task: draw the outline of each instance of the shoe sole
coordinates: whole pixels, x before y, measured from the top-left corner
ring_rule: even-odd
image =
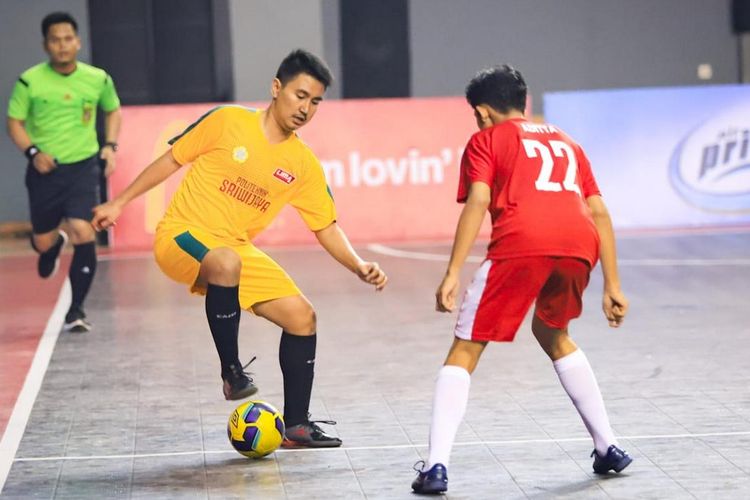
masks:
[[[608,474],[611,469],[616,473],[620,473],[632,463],[633,460],[630,456],[627,460],[623,460],[615,466],[609,469],[605,470],[598,470],[594,469],[595,474],[603,475]]]
[[[59,232],[63,238],[63,242],[60,247],[60,250],[56,259],[54,265],[53,269],[50,274],[44,276],[40,274],[38,275],[43,279],[49,279],[55,276],[59,269],[60,265],[61,256],[61,252],[68,242],[69,240],[66,232],[60,230]]]
[[[258,392],[258,387],[253,385],[242,391],[230,396],[225,394],[225,399],[234,401],[235,400],[243,399],[251,396]]]
[[[70,323],[66,323],[63,328],[65,332],[66,331],[73,333],[85,333],[91,331],[92,326],[80,319]]]
[[[417,494],[431,495],[435,495],[444,493],[448,490],[447,486],[442,488],[442,486],[434,489],[416,489],[412,488],[413,492]]]
[[[281,447],[287,449],[293,449],[316,448],[333,448],[342,446],[343,442],[312,442],[306,443],[284,439],[281,444]]]

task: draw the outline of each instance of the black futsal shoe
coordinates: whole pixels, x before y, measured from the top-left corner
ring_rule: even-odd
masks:
[[[63,231],[59,231],[58,241],[48,250],[39,254],[37,265],[38,275],[42,278],[49,278],[55,275],[59,267],[60,259],[60,254],[62,249],[68,241],[68,235]]]
[[[342,441],[337,437],[325,433],[317,424],[322,423],[329,425],[335,425],[336,421],[327,420],[309,421],[289,427],[285,429],[285,438],[282,443],[282,447],[287,448],[319,448],[338,447],[342,445]]]
[[[242,366],[239,364],[233,364],[229,366],[226,372],[222,377],[224,382],[223,385],[223,393],[226,400],[237,400],[249,397],[257,392],[259,388],[254,384],[250,373],[244,370],[257,358],[253,357],[246,365]]]
[[[416,479],[412,483],[411,487],[414,492],[420,494],[439,494],[448,490],[448,484],[447,469],[443,464],[438,463],[428,470],[424,470],[424,462],[420,460],[414,467],[418,474]]]
[[[91,331],[92,327],[91,323],[87,320],[86,315],[81,306],[71,306],[65,318],[65,322],[63,328],[66,331],[74,333],[85,333]]]
[[[607,474],[611,469],[618,473],[625,469],[631,463],[633,459],[623,450],[612,444],[608,449],[606,454],[603,458],[594,450],[591,455],[594,459],[593,465],[593,469],[596,474]]]

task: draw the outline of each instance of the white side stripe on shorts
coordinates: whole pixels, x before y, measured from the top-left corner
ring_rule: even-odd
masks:
[[[492,265],[492,260],[485,260],[477,270],[471,283],[466,290],[463,301],[460,307],[454,334],[457,337],[466,340],[471,340],[474,322],[477,309],[485,288],[487,277]]]

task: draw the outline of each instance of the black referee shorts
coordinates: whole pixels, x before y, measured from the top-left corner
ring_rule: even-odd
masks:
[[[34,234],[46,233],[58,228],[63,218],[72,218],[90,220],[92,216],[92,210],[100,201],[100,178],[101,172],[98,155],[86,159],[72,164],[59,164],[57,168],[47,174],[41,174],[30,163],[27,167],[25,182],[28,191],[32,226]]]

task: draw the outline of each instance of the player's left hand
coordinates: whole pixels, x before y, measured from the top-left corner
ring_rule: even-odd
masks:
[[[378,263],[374,262],[363,262],[356,267],[356,273],[360,279],[369,284],[375,285],[376,291],[380,291],[387,285],[388,278],[384,271],[380,268]]]
[[[111,147],[105,146],[100,151],[100,159],[104,160],[105,164],[104,172],[104,176],[108,178],[113,172],[115,168],[116,162],[115,157],[115,153]]]

